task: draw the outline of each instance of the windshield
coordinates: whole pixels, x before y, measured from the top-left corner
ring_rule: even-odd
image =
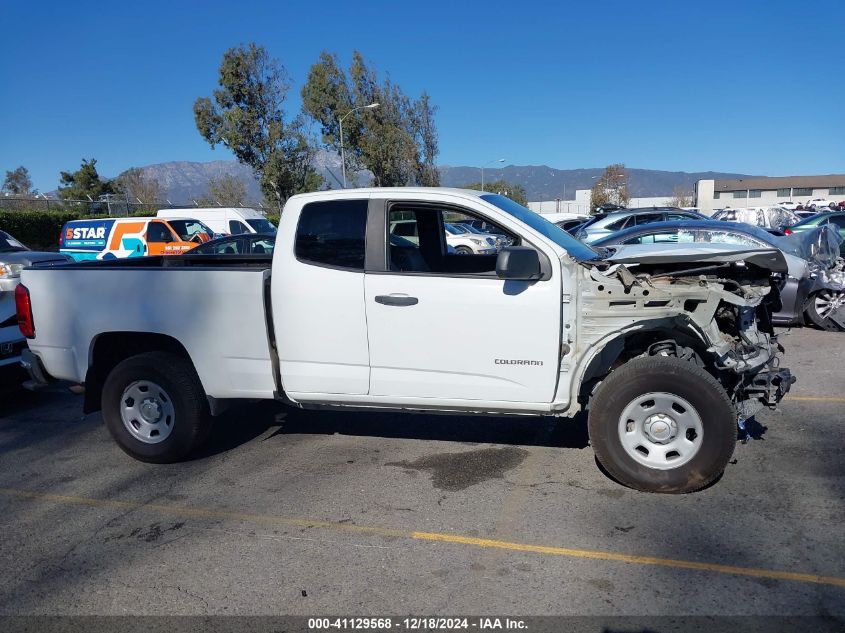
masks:
[[[246,221],[256,232],[261,233],[276,233],[277,229],[269,220],[262,218],[256,219],[246,219]]]
[[[521,221],[551,240],[559,246],[563,248],[575,259],[581,261],[595,260],[600,258],[599,254],[591,248],[577,240],[564,230],[514,201],[504,196],[496,194],[484,194],[480,198]]]
[[[454,235],[463,233],[466,231],[461,231],[457,229],[455,225],[449,224],[445,224],[445,230],[449,233]]]
[[[3,231],[0,231],[0,252],[8,252],[28,250],[26,246],[19,242],[9,234]]]
[[[189,220],[169,220],[169,224],[183,241],[190,241],[198,234],[204,234],[207,236],[206,240],[212,238],[214,233],[211,229],[201,222],[197,220]]]

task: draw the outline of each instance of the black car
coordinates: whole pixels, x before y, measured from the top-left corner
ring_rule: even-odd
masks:
[[[826,296],[831,296],[833,301],[838,301],[842,293],[835,289],[825,287],[822,281],[812,271],[806,261],[796,255],[789,237],[779,237],[760,227],[746,224],[713,220],[685,220],[679,221],[658,222],[632,227],[601,238],[591,243],[593,247],[642,244],[661,244],[709,243],[768,248],[775,248],[782,251],[790,268],[787,275],[778,277],[782,308],[772,315],[772,322],[783,325],[804,323],[804,317],[822,329],[835,330],[841,329],[834,323],[830,322],[829,315],[824,313],[821,300]]]
[[[268,257],[272,255],[276,238],[276,233],[246,233],[226,236],[209,241],[187,252],[186,255],[255,255]]]

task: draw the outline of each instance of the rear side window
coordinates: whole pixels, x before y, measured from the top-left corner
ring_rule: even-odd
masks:
[[[643,214],[635,216],[637,226],[648,224],[653,222],[657,222],[662,221],[664,217],[662,213],[655,213],[651,214]]]
[[[295,240],[295,254],[298,259],[305,262],[357,270],[363,270],[365,259],[365,242],[368,200],[338,200],[306,204],[301,213]]]
[[[228,224],[229,224],[229,230],[230,234],[235,235],[239,234],[248,233],[249,229],[241,222],[237,220],[230,220]]]

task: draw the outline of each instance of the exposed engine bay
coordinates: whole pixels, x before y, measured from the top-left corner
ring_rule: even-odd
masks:
[[[705,244],[667,246],[635,245],[615,248],[603,262],[585,266],[581,292],[581,328],[578,337],[585,347],[612,336],[596,366],[621,363],[637,355],[671,355],[697,363],[718,379],[734,403],[740,420],[751,416],[764,407],[775,407],[795,380],[788,369],[779,367],[784,352],[772,327],[770,314],[779,308],[779,293],[771,273],[787,271],[785,257],[777,250]]]

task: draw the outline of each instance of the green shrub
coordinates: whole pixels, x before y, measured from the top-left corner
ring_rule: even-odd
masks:
[[[59,235],[64,224],[69,221],[86,217],[78,212],[70,211],[11,211],[0,209],[0,230],[7,232],[29,247],[35,250],[57,251]]]
[[[276,226],[280,225],[279,224],[280,216],[279,214],[272,214],[268,213],[266,216],[266,219]]]

